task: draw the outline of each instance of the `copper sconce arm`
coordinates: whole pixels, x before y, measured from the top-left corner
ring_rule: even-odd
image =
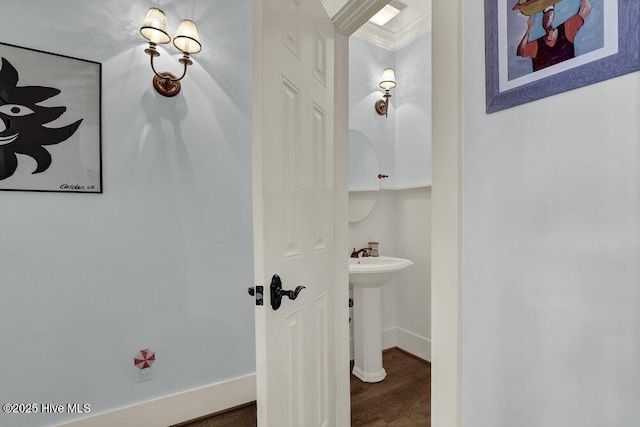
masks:
[[[183,74],[178,78],[174,76],[170,73],[164,72],[157,72],[154,65],[154,57],[160,56],[160,53],[155,50],[155,46],[145,49],[145,53],[150,54],[150,64],[152,69],[156,76],[175,82],[182,80],[186,76],[187,72],[187,67],[193,63],[186,54],[177,61],[184,65]],[[173,77],[165,77],[166,73]]]
[[[388,117],[388,112],[389,98],[393,95],[391,95],[389,90],[386,90],[384,95],[383,96],[384,99],[377,100],[375,104],[375,108],[376,112],[380,115],[385,115],[383,116]]]

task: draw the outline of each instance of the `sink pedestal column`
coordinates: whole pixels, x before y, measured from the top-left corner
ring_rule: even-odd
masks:
[[[354,292],[354,365],[352,373],[363,382],[380,382],[387,376],[382,364],[382,333],[381,310],[381,287],[363,287],[357,286],[353,288]]]

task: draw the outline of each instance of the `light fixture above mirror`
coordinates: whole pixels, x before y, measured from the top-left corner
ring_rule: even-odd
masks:
[[[391,97],[390,90],[397,86],[394,70],[392,68],[388,68],[383,71],[381,80],[379,84],[380,88],[385,90],[383,97],[384,99],[377,100],[375,104],[376,112],[380,115],[388,116],[388,110],[389,98]]]
[[[141,35],[149,41],[149,46],[145,51],[150,57],[150,64],[154,74],[153,85],[157,92],[165,96],[170,97],[177,95],[180,91],[181,87],[180,81],[186,76],[188,66],[193,64],[189,56],[200,52],[202,49],[196,25],[193,21],[186,19],[179,24],[178,29],[173,39],[173,44],[177,49],[183,53],[183,57],[178,60],[184,67],[182,75],[179,78],[169,72],[157,72],[154,66],[154,58],[160,56],[160,54],[155,47],[159,44],[166,44],[172,41],[170,37],[165,13],[159,8],[152,7],[148,11],[140,31]]]

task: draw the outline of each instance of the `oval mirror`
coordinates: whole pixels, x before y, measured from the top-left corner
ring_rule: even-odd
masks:
[[[380,183],[378,176],[379,172],[379,162],[374,148],[371,142],[363,133],[356,130],[350,129],[349,132],[348,177],[349,189],[349,222],[357,222],[362,220],[371,212],[375,205],[377,200]]]

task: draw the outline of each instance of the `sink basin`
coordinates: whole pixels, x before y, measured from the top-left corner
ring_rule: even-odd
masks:
[[[383,256],[377,257],[349,258],[349,284],[355,287],[379,287],[389,282],[395,273],[413,264],[413,262],[407,259]]]

